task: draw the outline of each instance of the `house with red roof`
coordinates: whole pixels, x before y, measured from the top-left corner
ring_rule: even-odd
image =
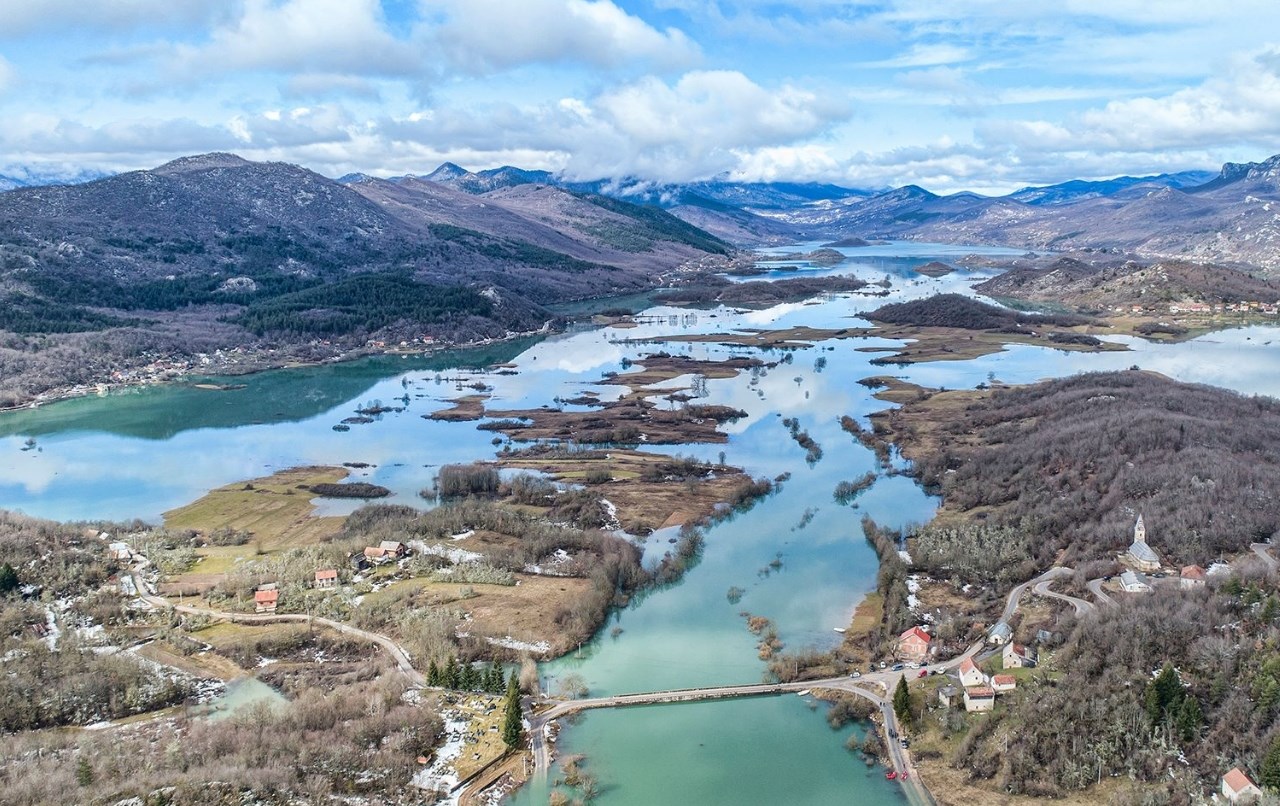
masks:
[[[255,592],[255,609],[257,613],[271,612],[275,612],[278,606],[279,594],[279,590],[273,586],[267,589],[260,589]]]
[[[998,694],[1006,693],[1016,689],[1017,680],[1013,675],[1005,674],[998,674],[991,677],[991,688]]]
[[[994,709],[995,691],[989,686],[976,686],[974,687],[965,687],[964,696],[965,707],[967,712],[986,712]]]
[[[916,626],[902,633],[898,642],[898,656],[904,660],[916,662],[924,662],[928,657],[932,636],[920,627]]]
[[[316,571],[314,577],[314,586],[318,589],[331,589],[336,587],[338,580],[337,569],[322,569]]]
[[[988,682],[987,677],[977,665],[973,662],[972,658],[965,658],[960,664],[958,668],[961,683],[965,688],[986,686]]]
[[[1198,565],[1189,565],[1182,567],[1180,575],[1180,587],[1185,590],[1205,587],[1207,574],[1205,569]]]
[[[1240,767],[1235,767],[1222,777],[1221,786],[1221,792],[1228,802],[1237,803],[1244,803],[1256,801],[1262,797],[1262,791],[1248,776]]]

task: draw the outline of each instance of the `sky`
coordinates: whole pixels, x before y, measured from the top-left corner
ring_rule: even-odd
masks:
[[[507,165],[557,171],[572,179],[637,178],[665,184],[721,176],[744,181],[821,181],[872,189],[916,183],[936,192],[999,192],[1069,179],[1217,168],[1225,161],[1257,161],[1280,152],[1280,4],[1272,0],[794,0],[2,0],[0,11],[0,175],[56,175],[151,168],[177,156],[214,151],[296,163],[331,177],[357,171],[379,176],[427,173],[446,160],[474,170]]]

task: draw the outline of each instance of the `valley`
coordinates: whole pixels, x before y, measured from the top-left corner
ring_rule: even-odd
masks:
[[[382,221],[358,237],[419,243],[413,265],[328,266],[208,290],[211,267],[198,251],[166,281],[140,275],[75,304],[88,313],[140,321],[65,320],[104,329],[41,336],[50,352],[159,323],[168,305],[215,350],[140,353],[149,363],[82,364],[84,396],[4,413],[0,447],[15,458],[0,474],[0,506],[17,511],[0,551],[29,592],[15,599],[4,649],[22,660],[21,680],[53,686],[0,753],[28,801],[60,778],[29,758],[71,758],[85,742],[103,757],[190,730],[200,742],[253,744],[249,729],[295,730],[294,753],[320,739],[300,726],[343,720],[337,741],[304,763],[309,776],[362,802],[589,800],[634,805],[703,791],[748,800],[764,790],[805,802],[957,802],[956,797],[1086,797],[1211,786],[1218,757],[1194,751],[1194,737],[1218,735],[1241,704],[1221,688],[1255,686],[1265,652],[1217,676],[1201,655],[1216,625],[1235,618],[1244,637],[1275,628],[1265,540],[1280,524],[1268,504],[1270,464],[1249,458],[1269,426],[1279,374],[1272,281],[1228,266],[1079,251],[1063,254],[852,237],[736,252],[661,211],[515,177],[489,186],[428,180],[306,177],[336,220]],[[990,679],[1010,671],[990,637],[998,626],[1043,653],[985,717],[939,704],[971,658]],[[1156,580],[1146,597],[1122,589],[1123,547],[1135,513],[1145,513],[1168,573],[1190,566],[1220,569],[1203,593]],[[1064,749],[1063,700],[1105,699],[1115,720],[1074,714],[1099,734],[1147,718],[1164,747]],[[157,169],[166,193],[181,194],[285,170],[214,155]],[[279,768],[256,774],[244,754],[219,769],[230,791],[302,792]],[[1186,670],[1172,711],[1143,718],[1146,669],[1168,662]],[[137,792],[187,787],[208,769],[175,754]],[[493,670],[524,691],[515,697],[538,735],[499,741],[507,701]],[[69,587],[34,558],[51,535],[69,562],[94,568]],[[901,635],[926,625],[933,673],[902,668]],[[1132,628],[1150,636],[1120,662],[1102,664],[1093,648]],[[440,274],[417,238],[446,243],[476,274]],[[62,669],[80,655],[100,655],[101,687],[88,692]],[[95,764],[91,792],[119,789],[132,763]],[[1070,759],[1130,775],[1132,786],[1089,784]],[[368,725],[338,704],[373,686]],[[1189,765],[1166,786],[1162,752],[1186,752]],[[1148,625],[1177,618],[1179,650]],[[726,723],[754,726],[747,746],[724,737]],[[1234,745],[1246,760],[1265,739],[1262,728]],[[632,752],[635,735],[682,738]],[[15,405],[68,391],[52,385]],[[344,737],[380,736],[371,751]],[[68,299],[65,285],[28,288]],[[124,247],[100,240],[94,260]],[[1004,751],[1007,731],[1027,736]]]

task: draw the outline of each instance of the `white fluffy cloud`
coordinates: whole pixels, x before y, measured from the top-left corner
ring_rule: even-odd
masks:
[[[388,33],[378,0],[248,0],[240,17],[214,30],[204,44],[177,46],[174,60],[177,67],[193,77],[205,78],[211,73],[236,70],[264,70],[291,73],[327,73],[369,75],[407,75],[419,69],[422,59],[413,47]]]
[[[1064,121],[1017,121],[988,124],[982,131],[983,139],[1007,141],[1026,151],[1085,149],[1096,151],[1144,152],[1181,148],[1204,148],[1225,143],[1241,143],[1280,148],[1280,48],[1273,46],[1232,59],[1227,69],[1200,84],[1157,97],[1141,97],[1111,102]]]
[[[455,64],[478,73],[537,62],[578,62],[601,67],[615,67],[639,60],[663,69],[684,67],[698,59],[698,47],[682,32],[673,28],[658,30],[636,16],[627,13],[611,0],[500,0],[445,0],[447,20],[430,36]]]

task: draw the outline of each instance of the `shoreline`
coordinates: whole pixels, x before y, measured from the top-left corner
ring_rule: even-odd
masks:
[[[551,335],[559,331],[544,326],[538,330],[509,333],[500,338],[491,338],[459,343],[423,345],[419,350],[400,346],[391,347],[355,348],[319,359],[309,360],[279,361],[250,366],[236,364],[195,368],[172,368],[163,370],[167,377],[154,377],[123,381],[101,381],[56,388],[43,392],[24,402],[0,407],[0,417],[7,413],[39,408],[57,403],[93,396],[103,397],[126,390],[184,384],[188,378],[215,378],[224,379],[246,377],[272,371],[309,368],[346,363],[377,357],[423,357],[453,351],[460,351],[510,342],[523,338]],[[187,385],[207,391],[236,391],[245,385],[233,383],[196,383]],[[231,367],[239,367],[240,371],[229,371]]]

